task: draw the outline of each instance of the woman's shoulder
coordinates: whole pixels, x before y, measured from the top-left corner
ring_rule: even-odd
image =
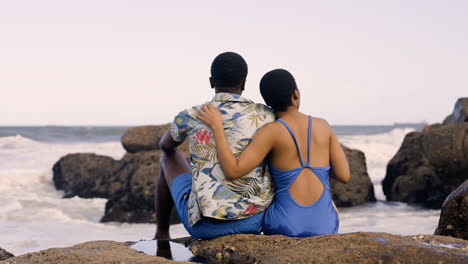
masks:
[[[320,130],[320,131],[328,134],[332,132],[333,130],[331,126],[326,119],[318,117],[312,117],[312,128],[316,130]]]
[[[326,119],[320,117],[316,117],[312,116],[312,125],[318,125],[326,127],[330,127],[330,125]]]

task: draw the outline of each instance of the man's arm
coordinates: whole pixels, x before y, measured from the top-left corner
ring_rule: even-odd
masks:
[[[160,149],[163,150],[164,153],[168,154],[172,154],[178,146],[182,144],[183,141],[179,142],[175,141],[172,137],[170,131],[170,127],[165,133],[161,139],[159,143]]]

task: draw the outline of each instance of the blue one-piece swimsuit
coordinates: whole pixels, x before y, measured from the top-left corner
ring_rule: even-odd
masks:
[[[304,237],[320,235],[324,234],[337,233],[339,225],[338,215],[332,203],[331,195],[329,185],[329,174],[330,166],[322,167],[312,167],[309,165],[310,161],[311,129],[312,119],[309,115],[308,142],[309,156],[306,165],[304,162],[295,136],[289,126],[281,119],[278,120],[287,128],[295,142],[301,162],[302,167],[288,170],[280,170],[275,168],[269,160],[270,173],[274,183],[276,190],[275,198],[272,204],[267,210],[264,221],[264,233],[268,235],[277,234],[296,237]],[[324,187],[321,197],[314,203],[310,205],[302,205],[295,201],[289,191],[290,187],[304,168],[311,169],[321,181]]]

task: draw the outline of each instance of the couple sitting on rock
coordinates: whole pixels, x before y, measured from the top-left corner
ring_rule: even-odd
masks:
[[[326,120],[311,117],[299,112],[300,94],[292,75],[284,70],[273,70],[264,75],[260,83],[260,92],[267,105],[257,104],[241,96],[244,89],[247,73],[247,64],[239,54],[227,52],[217,56],[211,66],[210,84],[215,90],[215,96],[210,102],[180,112],[160,141],[160,146],[163,152],[156,190],[156,212],[157,222],[156,239],[169,239],[169,225],[170,211],[174,205],[184,226],[193,237],[207,239],[223,235],[244,233],[256,234],[262,231],[267,235],[274,234],[302,237],[333,233],[338,231],[339,222],[336,208],[332,202],[329,184],[329,172],[331,168],[337,180],[346,183],[350,177],[347,160],[334,132]],[[190,163],[175,148],[188,138],[190,148]]]

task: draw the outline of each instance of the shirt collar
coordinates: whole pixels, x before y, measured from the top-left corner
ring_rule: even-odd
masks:
[[[254,102],[250,100],[245,98],[240,95],[231,93],[227,93],[221,92],[221,93],[214,94],[216,95],[212,98],[211,102],[237,102],[252,103]]]

